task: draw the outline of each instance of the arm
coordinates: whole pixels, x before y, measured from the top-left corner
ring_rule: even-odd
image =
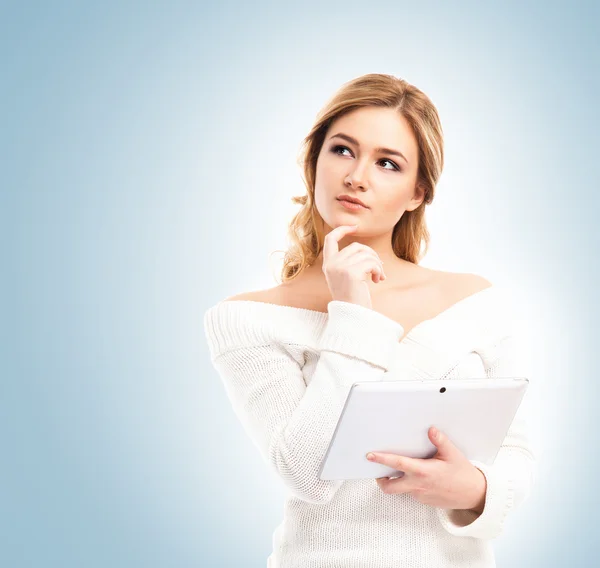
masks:
[[[309,386],[305,383],[302,367],[285,346],[276,341],[266,342],[261,325],[253,326],[243,339],[252,338],[248,345],[240,346],[239,338],[233,349],[218,349],[212,361],[223,381],[235,411],[247,432],[265,459],[295,496],[312,503],[327,503],[342,484],[341,480],[322,480],[318,478],[318,472],[350,388],[355,381],[380,381],[388,368],[403,331],[402,326],[395,321],[369,308],[341,301],[331,301],[328,305],[328,320],[318,344],[321,353]],[[225,337],[237,333],[221,325],[229,318],[221,318],[215,310],[205,316],[205,326],[208,338]]]
[[[468,510],[436,509],[440,521],[446,530],[455,536],[466,536],[484,539],[493,539],[500,535],[508,514],[518,508],[529,495],[534,480],[536,463],[528,436],[526,416],[526,404],[525,397],[516,414],[493,464],[489,465],[473,460],[470,462],[480,470],[486,479],[486,488],[480,503],[481,507]],[[525,359],[519,354],[523,346],[518,336],[511,334],[489,348],[479,352],[484,363],[486,376],[491,377],[530,376],[528,367],[524,367]]]
[[[480,494],[480,499],[478,504],[474,507],[469,510],[473,512],[478,515],[479,515],[483,512],[485,504],[487,489],[487,480],[484,473],[478,468],[477,468],[481,475],[483,483],[483,488]]]

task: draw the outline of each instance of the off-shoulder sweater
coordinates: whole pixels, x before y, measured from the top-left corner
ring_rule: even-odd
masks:
[[[384,494],[374,479],[350,480],[320,480],[318,472],[350,388],[355,381],[528,376],[526,349],[516,332],[510,296],[494,284],[459,301],[437,315],[414,326],[405,337],[402,325],[379,312],[356,304],[332,300],[325,312],[251,300],[224,300],[209,308],[204,315],[204,327],[212,362],[224,386],[235,413],[264,460],[285,486],[284,518],[274,531],[272,552],[267,559],[267,568],[492,568],[496,564],[491,540],[500,534],[511,513],[528,497],[534,480],[536,460],[527,435],[527,422],[520,406],[492,466],[471,460],[484,474],[487,482],[484,512],[446,509],[423,504],[409,494]]]

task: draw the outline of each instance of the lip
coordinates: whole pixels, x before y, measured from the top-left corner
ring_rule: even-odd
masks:
[[[359,212],[368,210],[367,208],[357,203],[352,202],[347,200],[340,199],[338,200],[337,200],[340,205],[341,206],[350,211]]]
[[[363,207],[367,209],[369,208],[361,201],[357,198],[352,197],[347,195],[341,195],[337,197],[338,202],[339,201],[348,201],[352,203],[357,203]]]

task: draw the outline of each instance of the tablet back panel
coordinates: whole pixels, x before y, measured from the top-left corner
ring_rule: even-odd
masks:
[[[496,378],[479,377],[463,379],[380,381],[376,382],[355,382],[350,390],[319,473],[322,480],[359,479],[402,476],[404,473],[387,466],[367,461],[365,456],[371,450],[419,458],[432,458],[437,450],[428,437],[428,429],[432,426],[439,428],[468,458],[491,465],[507,433],[528,386],[528,379],[523,377]]]

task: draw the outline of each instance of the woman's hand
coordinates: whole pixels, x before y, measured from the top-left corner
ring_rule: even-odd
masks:
[[[371,298],[367,281],[372,279],[376,283],[385,278],[381,259],[377,253],[369,246],[356,242],[351,243],[340,251],[337,245],[340,239],[356,230],[356,226],[343,225],[333,229],[326,235],[324,241],[322,269],[333,300],[340,300],[372,308]]]
[[[387,494],[409,493],[421,503],[448,509],[469,509],[481,513],[484,507],[487,482],[483,472],[473,465],[455,445],[442,433],[431,427],[428,433],[430,439],[438,451],[432,458],[424,459],[406,457],[388,453],[374,452],[375,459],[371,461],[389,466],[405,473],[402,477],[392,479],[385,477],[376,479],[378,486]]]

